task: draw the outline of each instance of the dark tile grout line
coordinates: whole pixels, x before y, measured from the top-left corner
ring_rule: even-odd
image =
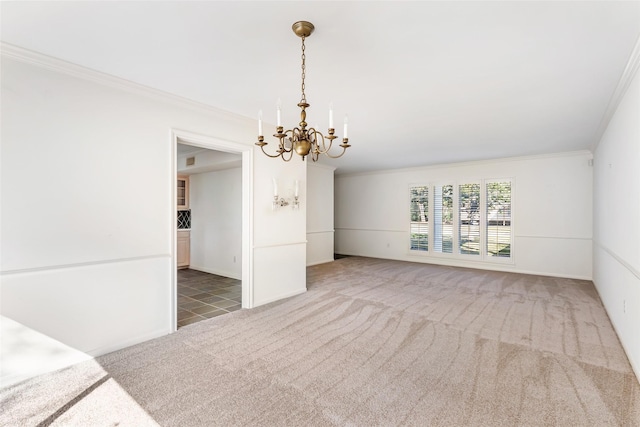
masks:
[[[179,270],[178,275],[178,328],[203,320],[241,309],[241,282],[238,280],[192,270]],[[192,295],[181,293],[185,292]]]

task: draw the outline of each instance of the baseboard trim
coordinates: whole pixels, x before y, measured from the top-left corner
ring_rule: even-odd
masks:
[[[321,260],[312,262],[307,264],[307,267],[323,264],[331,262],[335,261],[334,260],[333,258],[328,258],[330,259]]]
[[[148,333],[142,334],[130,339],[127,339],[117,343],[101,347],[96,348],[85,352],[87,354],[95,358],[96,357],[131,346],[172,333],[166,328],[161,328]]]
[[[253,306],[254,308],[263,305],[273,302],[281,300],[287,298],[302,294],[307,292],[306,285],[303,289],[297,290],[292,292],[284,293],[268,299],[260,301],[254,301],[254,305]]]
[[[497,262],[493,263],[489,262],[483,263],[460,263],[453,261],[445,260],[444,258],[417,256],[397,257],[385,257],[359,254],[346,251],[338,251],[339,254],[347,256],[358,256],[368,258],[386,259],[391,260],[420,263],[438,265],[442,266],[463,268],[494,271],[543,276],[593,281],[592,277],[588,276],[574,275],[565,275],[554,273],[539,271],[534,271],[519,269],[512,264],[502,263]]]
[[[217,270],[199,266],[191,265],[187,268],[199,271],[220,276],[231,278],[237,280],[241,280],[241,274],[239,275],[225,271]]]

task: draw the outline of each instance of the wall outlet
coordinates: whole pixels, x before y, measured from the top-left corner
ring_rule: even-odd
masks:
[[[236,256],[233,257],[233,262],[236,263]]]
[[[623,313],[626,314],[626,299],[623,299]]]

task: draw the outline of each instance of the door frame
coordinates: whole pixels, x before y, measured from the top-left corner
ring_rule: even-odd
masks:
[[[177,329],[177,213],[176,205],[177,195],[177,144],[182,143],[207,149],[238,154],[242,156],[242,250],[242,275],[241,279],[242,295],[242,308],[253,308],[253,259],[252,252],[253,230],[253,146],[216,138],[178,129],[171,129],[171,178],[172,182],[171,189],[172,210],[171,247],[171,300],[170,331],[174,333]]]

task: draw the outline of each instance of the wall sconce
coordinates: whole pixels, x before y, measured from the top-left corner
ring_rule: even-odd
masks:
[[[294,194],[293,199],[281,197],[278,193],[278,187],[277,182],[275,178],[273,178],[273,182],[274,194],[272,204],[272,210],[276,210],[280,207],[283,207],[291,205],[294,210],[299,209],[299,184],[297,180],[295,180],[294,185]]]

